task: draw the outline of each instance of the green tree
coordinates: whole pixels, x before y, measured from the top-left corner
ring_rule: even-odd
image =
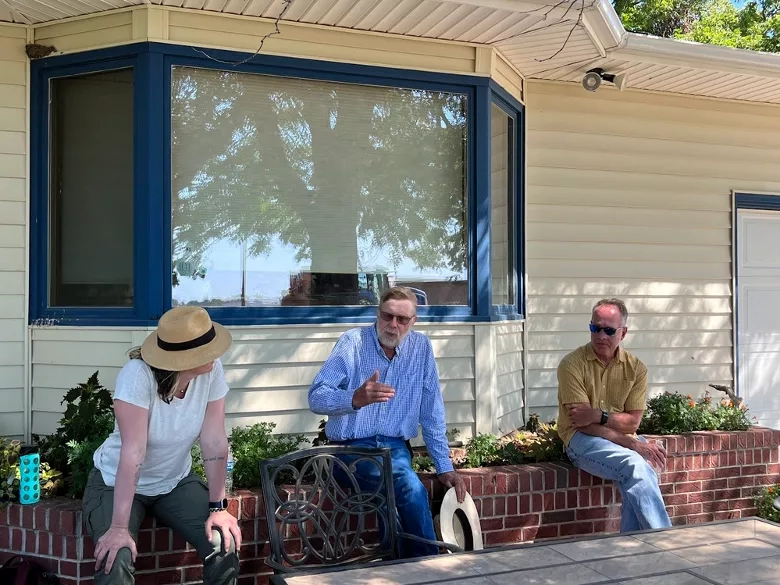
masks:
[[[614,0],[614,6],[627,30],[669,38],[675,38],[722,46],[770,52],[780,52],[780,0],[751,0],[739,8],[727,0]]]

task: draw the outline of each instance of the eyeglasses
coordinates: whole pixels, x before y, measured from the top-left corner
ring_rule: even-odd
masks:
[[[589,328],[592,333],[598,333],[603,330],[605,334],[610,337],[614,336],[617,332],[624,327],[617,328],[609,327],[603,327],[590,323]]]
[[[384,311],[380,311],[379,314],[380,318],[384,321],[391,322],[395,318],[400,325],[406,325],[410,322],[413,317],[404,316],[392,314]]]

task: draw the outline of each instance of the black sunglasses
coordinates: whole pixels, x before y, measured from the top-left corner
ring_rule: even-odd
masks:
[[[406,325],[410,322],[413,317],[392,314],[384,311],[380,310],[379,314],[380,318],[384,321],[391,322],[395,318],[400,325]]]
[[[615,335],[618,330],[623,329],[623,327],[618,328],[608,327],[603,327],[590,323],[589,328],[592,333],[598,333],[603,330],[606,335],[611,337]]]

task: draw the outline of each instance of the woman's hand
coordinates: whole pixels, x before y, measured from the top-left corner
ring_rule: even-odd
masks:
[[[207,537],[210,543],[212,540],[212,533],[213,529],[220,529],[223,540],[223,548],[224,552],[228,552],[231,547],[231,538],[235,545],[236,552],[240,551],[241,543],[241,535],[237,519],[226,510],[221,510],[210,514],[206,522],[205,527]]]
[[[117,527],[111,526],[109,530],[100,537],[96,545],[95,552],[96,563],[95,570],[98,571],[105,558],[105,573],[109,574],[111,570],[118,551],[125,547],[130,550],[133,563],[135,562],[137,554],[136,544],[129,532],[127,528]]]

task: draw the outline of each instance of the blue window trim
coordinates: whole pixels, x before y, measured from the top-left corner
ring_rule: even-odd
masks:
[[[525,250],[525,227],[524,223],[525,189],[525,146],[524,142],[525,132],[525,106],[492,79],[489,83],[491,94],[491,103],[496,105],[513,120],[513,174],[512,178],[514,189],[514,224],[512,234],[514,249],[514,286],[515,296],[513,305],[493,306],[493,319],[498,320],[522,319],[525,315],[526,305],[524,280],[525,268],[524,256]]]
[[[420,306],[418,311],[421,322],[465,322],[516,319],[524,315],[522,248],[523,230],[522,216],[523,106],[499,86],[485,77],[445,74],[261,55],[243,65],[227,65],[211,60],[197,48],[159,43],[134,44],[36,60],[31,63],[31,215],[31,236],[30,320],[51,319],[61,325],[152,326],[171,305],[171,143],[171,67],[190,66],[325,81],[332,81],[459,93],[466,96],[468,109],[467,154],[468,217],[467,226],[469,306]],[[134,67],[134,304],[133,308],[48,307],[48,183],[49,83],[52,78],[110,70],[121,64]],[[517,265],[517,303],[510,306],[491,306],[490,249],[490,105],[496,101],[516,120],[517,223],[515,241]],[[208,307],[216,321],[228,325],[322,323],[366,323],[375,320],[375,307]],[[221,50],[204,50],[211,57],[224,61],[241,61],[246,54]]]

